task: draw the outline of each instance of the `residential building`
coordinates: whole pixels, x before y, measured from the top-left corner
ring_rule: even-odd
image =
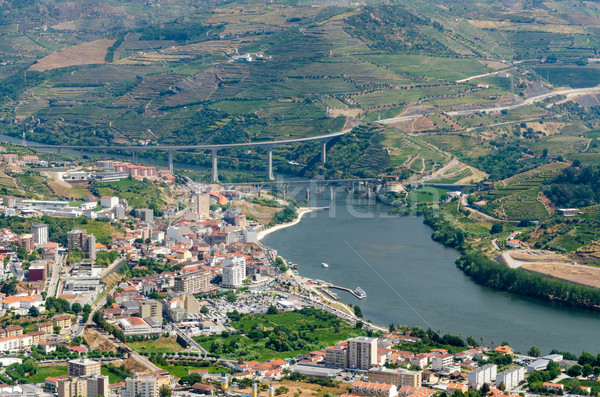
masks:
[[[329,366],[340,368],[348,368],[348,349],[347,344],[337,344],[334,346],[332,346],[325,349],[325,364]]]
[[[17,246],[25,248],[25,250],[29,253],[31,253],[35,247],[35,243],[33,234],[23,234],[21,235],[20,235],[17,241]]]
[[[163,332],[162,325],[162,321],[157,321],[150,317],[145,320],[139,317],[133,317],[120,319],[118,322],[119,327],[123,330],[126,336],[135,335],[142,335],[159,334]]]
[[[152,375],[148,375],[144,376],[137,374],[130,378],[127,378],[125,382],[126,384],[125,388],[122,392],[122,397],[159,397],[159,385],[158,378]]]
[[[185,274],[179,275],[174,277],[174,292],[194,294],[207,293],[210,289],[211,272],[203,270],[197,270],[199,271],[192,272]]]
[[[119,199],[118,197],[110,196],[103,196],[102,198],[101,196],[100,204],[102,208],[112,209],[118,205],[119,205]]]
[[[95,361],[85,358],[75,359],[68,361],[68,375],[71,377],[75,377],[95,375],[100,376],[101,374],[101,366],[100,362]]]
[[[45,281],[47,276],[46,271],[47,267],[46,265],[42,265],[40,266],[30,266],[28,273],[29,282]]]
[[[51,334],[53,331],[53,326],[52,322],[42,322],[44,323],[39,323],[35,324],[36,331],[41,331],[46,333],[47,334]]]
[[[149,223],[153,223],[154,221],[153,214],[154,216],[154,211],[151,209],[136,209],[135,211],[136,217],[137,217],[143,221]]]
[[[376,365],[377,361],[377,338],[361,337],[348,339],[348,368],[364,370],[367,370]]]
[[[96,375],[89,375],[91,376],[70,377],[66,379],[59,379],[57,388],[58,392],[58,397],[93,397],[102,396],[109,397],[110,393],[108,376]]]
[[[31,234],[33,235],[35,244],[40,245],[44,245],[48,243],[49,228],[47,224],[37,223],[33,223],[31,226]]]
[[[144,301],[140,303],[140,314],[143,319],[152,318],[158,321],[162,322],[163,317],[162,316],[162,304],[158,301],[153,299],[149,299]]]
[[[525,368],[521,366],[514,366],[506,370],[497,374],[496,381],[495,383],[497,388],[502,382],[506,388],[503,390],[509,390],[515,388],[520,382],[524,380],[525,376]]]
[[[359,380],[354,382],[352,386],[352,394],[358,396],[364,396],[371,397],[369,396],[386,397],[394,397],[398,395],[398,390],[395,385],[379,383],[371,382],[364,382]]]
[[[231,256],[223,259],[222,266],[223,266],[222,283],[222,287],[227,288],[237,288],[242,286],[244,281],[246,277],[246,259],[242,256]]]
[[[564,386],[563,384],[548,382],[544,382],[543,385],[546,389],[557,391],[562,391],[564,390]]]
[[[90,259],[96,259],[96,239],[93,234],[89,234],[84,230],[78,230],[72,230],[67,233],[67,247],[70,251],[77,249],[85,252]]]
[[[449,383],[446,388],[446,394],[451,397],[454,393],[458,391],[466,395],[468,391],[468,387],[466,384],[450,383]]]
[[[475,385],[479,386],[485,383],[491,384],[496,378],[497,372],[497,364],[487,364],[469,372],[468,377],[468,385]]]
[[[65,314],[63,315],[59,315],[54,317],[53,320],[53,326],[58,326],[62,328],[70,328],[72,323],[72,318],[69,314]]]
[[[196,193],[194,197],[193,207],[193,211],[198,214],[202,218],[207,220],[210,216],[210,195],[207,193]]]
[[[422,381],[422,371],[411,371],[403,368],[391,369],[382,367],[380,368],[373,368],[368,370],[368,378],[370,382],[390,384],[395,385],[398,389],[404,386],[415,387],[421,387]]]
[[[433,357],[432,360],[432,370],[441,370],[446,367],[451,366],[454,362],[453,357],[451,354],[445,353],[447,354],[443,354]]]
[[[6,333],[6,337],[22,336],[23,334],[23,329],[21,326],[15,325],[10,325],[5,328]]]

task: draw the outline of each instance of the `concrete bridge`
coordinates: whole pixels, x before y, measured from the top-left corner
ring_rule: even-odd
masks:
[[[176,151],[199,150],[212,152],[212,178],[213,182],[218,182],[218,151],[226,149],[252,147],[257,147],[266,148],[267,152],[267,179],[274,180],[272,161],[272,152],[273,148],[280,146],[298,143],[311,142],[321,142],[321,162],[326,163],[327,143],[330,140],[344,135],[352,130],[348,129],[342,131],[334,133],[304,138],[273,141],[265,141],[241,143],[206,145],[164,145],[142,146],[100,146],[66,145],[29,144],[28,147],[38,149],[53,149],[59,152],[61,149],[82,150],[97,150],[104,151],[106,155],[108,150],[125,151],[131,151],[133,156],[133,162],[136,163],[136,155],[137,151],[146,150],[155,150],[166,151],[168,154],[169,172],[173,175],[173,155]]]

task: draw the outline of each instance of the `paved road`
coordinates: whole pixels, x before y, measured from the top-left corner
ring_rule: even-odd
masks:
[[[499,112],[503,110],[510,110],[529,105],[542,101],[546,99],[561,95],[569,97],[600,93],[600,86],[593,87],[574,89],[568,89],[558,90],[532,97],[525,100],[517,104],[498,107],[473,109],[446,112],[445,114],[449,116],[462,116],[480,112],[485,113]],[[387,124],[405,121],[409,121],[422,116],[422,114],[417,115],[401,116],[377,121],[377,123],[383,124]]]
[[[27,145],[31,148],[42,148],[86,150],[168,150],[189,150],[193,149],[202,150],[218,150],[239,147],[273,147],[295,143],[319,141],[326,141],[343,135],[351,131],[351,129],[347,129],[342,131],[334,133],[310,137],[273,141],[263,141],[242,143],[203,145],[169,145],[131,146],[95,146],[73,145],[57,145],[35,144]]]
[[[204,354],[208,354],[209,352],[205,349],[198,343],[195,340],[185,333],[185,331],[180,329],[174,324],[172,324],[172,327],[175,332],[187,343],[192,347],[197,349],[200,351]]]
[[[64,264],[66,260],[66,255],[60,255],[58,260],[52,268],[52,274],[51,278],[48,282],[47,296],[52,297],[56,297],[58,290],[59,279],[61,271],[61,269]]]

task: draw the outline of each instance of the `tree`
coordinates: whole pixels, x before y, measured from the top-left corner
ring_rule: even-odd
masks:
[[[71,309],[76,315],[83,310],[83,309],[80,303],[76,302],[72,305]]]
[[[278,395],[287,393],[289,390],[288,388],[284,386],[279,386],[275,391],[276,394]]]
[[[593,373],[593,369],[591,365],[587,363],[582,366],[582,374],[584,377],[588,377]]]
[[[62,328],[59,326],[55,326],[54,325],[53,330],[55,334],[59,334]]]
[[[364,325],[365,324],[361,321],[357,321],[355,324],[355,328],[358,329],[362,329]]]
[[[160,397],[171,397],[172,393],[172,392],[169,386],[165,385],[162,385],[159,390],[159,393]]]
[[[277,308],[273,305],[271,305],[268,309],[266,313],[267,314],[269,315],[278,314],[278,312]]]
[[[29,316],[34,317],[38,317],[39,315],[39,311],[37,307],[35,306],[31,306],[29,309],[28,314]]]
[[[489,393],[490,389],[489,385],[486,383],[484,383],[481,388],[480,390],[481,394],[485,396],[486,395]]]
[[[583,365],[588,364],[593,365],[595,362],[595,358],[591,353],[583,351],[581,355],[578,360],[578,364]]]
[[[0,289],[0,292],[5,294],[8,295],[14,295],[18,293],[16,286],[17,282],[15,279],[11,279],[13,280],[6,281],[2,286]]]
[[[495,234],[499,233],[503,231],[503,227],[502,223],[494,223],[491,228],[491,234]]]
[[[576,364],[572,366],[567,370],[567,374],[571,377],[576,377],[580,376],[582,371],[582,367],[580,365]]]
[[[209,310],[207,306],[202,306],[200,310],[200,313],[203,314],[208,314],[209,312]]]
[[[467,339],[467,342],[469,346],[474,347],[478,347],[479,345],[479,343],[471,336],[470,335]]]
[[[236,302],[237,301],[237,297],[233,291],[231,291],[227,293],[227,302],[232,303]]]
[[[357,305],[356,304],[353,308],[355,316],[362,319],[363,315],[361,308]]]
[[[528,355],[534,357],[540,357],[541,353],[539,348],[535,347],[531,347],[528,351]]]
[[[594,376],[596,376],[596,377],[600,376],[600,366],[594,366],[593,369]]]

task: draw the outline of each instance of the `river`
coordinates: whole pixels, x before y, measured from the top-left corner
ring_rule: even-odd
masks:
[[[364,318],[385,326],[389,323],[420,326],[465,337],[472,336],[479,341],[482,336],[486,343],[498,344],[506,340],[519,351],[525,352],[532,346],[539,347],[545,354],[554,348],[579,355],[584,350],[598,354],[600,338],[600,314],[576,310],[522,298],[508,293],[493,290],[475,283],[454,265],[458,253],[431,240],[432,229],[422,223],[422,218],[388,216],[386,206],[367,199],[351,201],[349,206],[345,198],[339,197],[331,209],[306,214],[299,224],[270,234],[263,239],[262,243],[275,249],[287,260],[297,264],[301,275],[330,282],[353,289],[359,286],[367,292],[367,298],[361,301],[346,292],[336,291],[343,302],[361,305]],[[322,268],[321,262],[329,263],[329,268]],[[319,199],[318,205],[328,204]]]

